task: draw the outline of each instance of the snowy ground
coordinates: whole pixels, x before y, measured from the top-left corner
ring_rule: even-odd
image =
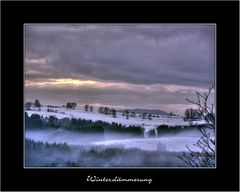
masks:
[[[165,145],[167,151],[174,151],[176,152],[181,151],[185,151],[187,150],[186,145],[189,145],[192,150],[196,151],[200,151],[200,149],[196,147],[193,146],[193,144],[197,142],[198,138],[194,137],[163,137],[161,138],[154,138],[134,139],[116,140],[112,140],[100,142],[95,142],[92,144],[103,145],[118,145],[118,144],[123,146],[127,148],[139,148],[144,150],[148,150],[152,151],[157,150],[157,147],[160,142],[163,145]]]
[[[25,137],[38,141],[62,143],[65,142],[70,145],[110,145],[119,144],[127,148],[131,147],[135,147],[146,150],[156,150],[159,143],[165,145],[168,151],[187,151],[186,144],[193,150],[200,150],[192,145],[202,136],[198,131],[185,132],[175,135],[167,135],[162,137],[152,138],[138,138],[118,139],[116,135],[112,137],[107,136],[103,139],[97,135],[77,133],[61,129],[51,129],[47,130],[30,130],[25,132]],[[26,111],[29,115],[34,114],[38,114],[41,116],[48,117],[52,115],[58,118],[78,118],[90,120],[95,121],[99,120],[104,121],[110,123],[114,122],[119,123],[126,126],[131,125],[138,125],[144,127],[146,131],[150,129],[153,129],[160,125],[164,124],[174,126],[178,125],[183,126],[189,125],[189,122],[184,122],[182,117],[177,117],[161,116],[158,118],[155,117],[151,120],[147,119],[143,119],[137,115],[136,113],[137,117],[130,117],[127,119],[119,113],[117,113],[117,117],[113,117],[110,115],[100,114],[98,111],[88,112],[80,109],[76,110],[71,110],[63,108],[50,108],[58,112],[47,112],[47,107],[42,107],[40,111]],[[191,123],[193,124],[203,124],[206,122],[202,121],[197,121]]]
[[[64,108],[51,108],[49,109],[57,110],[57,113],[53,112],[47,112],[47,107],[43,107],[42,106],[41,111],[25,111],[29,114],[27,115],[35,114],[35,113],[45,117],[54,116],[60,119],[61,118],[66,118],[64,117],[73,118],[78,118],[95,121],[99,120],[110,123],[114,122],[119,123],[123,125],[129,126],[130,125],[136,125],[141,126],[145,128],[145,132],[151,129],[157,128],[157,126],[165,124],[166,125],[174,126],[178,125],[181,126],[185,126],[189,125],[189,122],[185,122],[182,117],[171,117],[164,115],[160,116],[159,118],[155,117],[152,118],[152,120],[147,119],[143,119],[138,115],[140,114],[136,114],[136,117],[129,117],[129,119],[125,119],[127,118],[121,114],[123,113],[117,113],[117,115],[115,118],[111,115],[108,115],[102,114],[95,110],[93,112],[87,111],[80,109],[72,110]],[[194,121],[190,122],[194,125],[195,124],[202,124],[207,123],[203,120],[199,120],[201,121]]]

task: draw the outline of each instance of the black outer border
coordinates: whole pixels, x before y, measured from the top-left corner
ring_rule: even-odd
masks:
[[[2,42],[1,83],[2,106],[1,143],[1,170],[2,174],[1,181],[1,190],[118,190],[216,190],[239,190],[239,113],[238,109],[239,103],[239,84],[238,80],[239,70],[239,17],[239,1],[225,2],[109,2],[8,2],[1,2],[2,29],[1,38]],[[23,169],[23,151],[22,147],[23,139],[23,102],[23,23],[217,23],[217,122],[217,169],[211,169],[90,169]],[[142,183],[87,183],[86,178],[89,174],[101,177],[113,177],[118,176],[124,178],[153,178],[152,184]]]

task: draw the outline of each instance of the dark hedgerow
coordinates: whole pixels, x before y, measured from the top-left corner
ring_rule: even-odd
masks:
[[[160,136],[164,134],[177,134],[181,132],[182,131],[186,131],[202,129],[206,128],[209,126],[206,124],[195,125],[179,126],[180,125],[171,126],[163,124],[164,125],[159,125],[156,129],[152,129],[147,132],[147,136],[152,137]]]
[[[43,128],[63,128],[67,130],[74,131],[76,131],[84,133],[105,133],[107,132],[112,133],[110,132],[117,133],[129,133],[140,136],[143,136],[144,130],[142,127],[138,126],[126,126],[116,123],[109,123],[101,121],[98,121],[94,122],[90,120],[71,118],[72,119],[67,118],[59,119],[54,116],[51,116],[47,118],[43,118],[43,117],[36,114],[30,115],[32,116],[25,115],[25,121],[26,129]]]
[[[41,116],[37,114],[33,114],[29,117],[28,115],[25,115],[25,122],[26,128],[39,128],[43,127],[44,121],[41,117]]]

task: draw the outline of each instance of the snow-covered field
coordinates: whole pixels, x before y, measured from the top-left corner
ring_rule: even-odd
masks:
[[[118,144],[123,146],[127,148],[140,148],[140,149],[153,151],[157,150],[157,146],[160,144],[165,146],[166,147],[166,151],[176,151],[174,152],[183,151],[187,151],[186,145],[189,145],[192,150],[196,151],[200,151],[200,149],[192,145],[197,142],[198,138],[196,137],[163,137],[161,138],[154,138],[134,139],[116,140],[112,140],[100,142],[95,142],[92,144],[103,145],[113,145]]]
[[[99,120],[110,123],[115,122],[124,125],[128,126],[131,125],[141,126],[145,128],[145,131],[149,131],[148,130],[157,128],[157,126],[165,124],[166,125],[174,126],[178,125],[181,126],[185,126],[189,125],[189,122],[185,122],[182,117],[178,117],[176,116],[170,117],[167,115],[162,115],[159,117],[152,117],[152,119],[151,120],[147,119],[143,119],[138,115],[140,114],[136,114],[136,117],[129,117],[129,119],[125,119],[127,118],[121,114],[123,113],[117,113],[116,117],[113,117],[113,116],[109,114],[107,115],[99,113],[96,109],[92,112],[81,109],[72,110],[64,108],[49,108],[58,112],[47,112],[47,107],[43,107],[42,106],[41,111],[26,111],[29,115],[34,114],[38,114],[41,116],[45,117],[54,116],[60,119],[68,117],[69,118],[78,118],[95,121]],[[194,125],[204,124],[207,123],[203,120],[198,120],[200,121],[192,121],[191,124]]]
[[[104,139],[98,135],[78,133],[65,130],[61,129],[50,129],[48,130],[29,130],[25,132],[25,137],[32,139],[36,141],[42,141],[51,143],[55,142],[57,143],[61,143],[65,142],[70,145],[110,145],[119,144],[127,148],[131,147],[138,148],[146,150],[156,150],[159,143],[166,146],[166,151],[183,151],[187,150],[186,145],[187,145],[193,150],[200,150],[192,145],[201,137],[199,132],[195,130],[174,135],[166,135],[161,137],[151,138],[138,138],[118,139],[116,135],[109,137],[107,134]],[[152,120],[147,119],[143,119],[137,115],[134,117],[130,117],[127,120],[121,113],[117,113],[117,115],[115,118],[111,115],[100,114],[98,111],[93,111],[93,112],[81,110],[82,109],[73,110],[62,108],[51,108],[52,110],[56,110],[56,112],[48,112],[46,107],[42,107],[40,111],[26,111],[29,115],[34,114],[38,114],[44,117],[48,117],[52,115],[60,119],[65,117],[72,118],[78,118],[95,121],[99,120],[110,123],[114,122],[119,123],[126,126],[133,125],[138,125],[144,127],[146,131],[150,129],[153,129],[162,124],[174,126],[178,125],[183,126],[189,125],[189,122],[184,122],[182,117],[171,117],[167,116],[153,117]],[[206,123],[202,120],[198,121],[192,122],[192,124],[202,124]]]

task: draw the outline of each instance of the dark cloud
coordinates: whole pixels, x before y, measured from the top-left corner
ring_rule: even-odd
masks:
[[[25,30],[26,80],[33,82],[39,82],[44,81],[49,78],[68,78],[84,80],[93,80],[103,82],[124,83],[134,85],[172,84],[173,85],[192,86],[198,88],[205,88],[214,83],[214,67],[215,25],[26,25]],[[134,89],[129,92],[125,90],[127,99],[124,104],[139,102],[143,99],[152,98],[153,102],[177,104],[182,104],[179,98],[184,97],[177,93],[172,94],[160,92],[139,92]],[[82,96],[84,101],[92,100],[105,102],[99,97],[104,97],[113,102],[118,101],[111,98],[118,98],[125,97],[124,89],[120,94],[118,90],[97,89],[93,90],[89,89],[75,91],[71,90],[72,97]],[[66,94],[67,90],[52,89],[44,88],[39,89],[27,88],[27,92],[32,94],[43,91],[47,94],[59,94],[60,96]],[[150,96],[154,94],[158,96]]]
[[[56,26],[26,25],[26,54],[28,59],[33,59],[44,58],[48,59],[48,66],[52,67],[52,73],[53,77],[59,77],[59,75],[77,78],[84,76],[90,79],[100,79],[141,84],[166,83],[199,86],[206,86],[214,82],[214,26],[194,26],[190,25],[180,26],[92,26]],[[37,65],[39,69],[44,76],[44,70],[49,73],[49,68]]]

